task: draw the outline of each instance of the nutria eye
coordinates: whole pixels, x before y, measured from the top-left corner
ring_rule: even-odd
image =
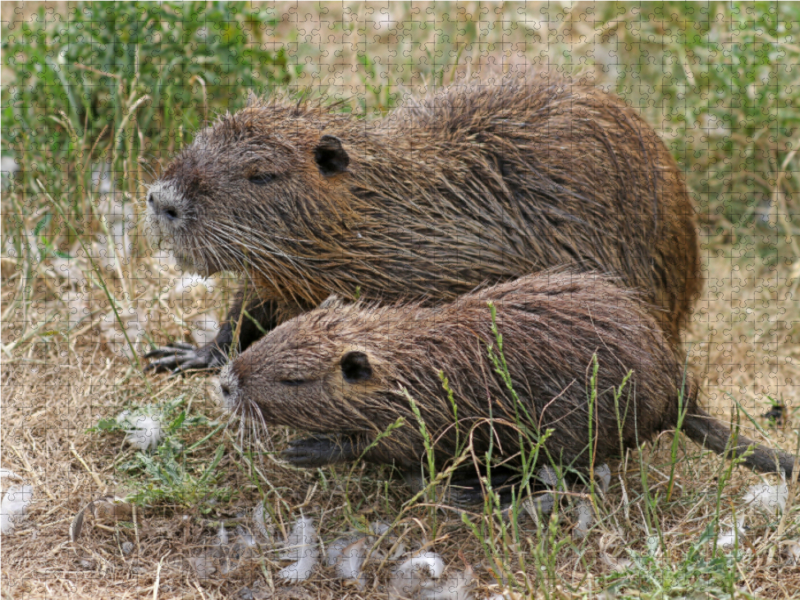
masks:
[[[373,371],[366,354],[356,351],[352,351],[345,354],[341,360],[341,366],[343,377],[345,382],[353,384],[366,381],[372,377]]]
[[[301,379],[288,379],[286,380],[281,380],[278,382],[282,385],[293,387],[299,386],[307,383],[307,380]]]
[[[263,173],[248,178],[249,182],[250,182],[256,185],[265,185],[273,181],[277,177],[273,174],[267,173]]]

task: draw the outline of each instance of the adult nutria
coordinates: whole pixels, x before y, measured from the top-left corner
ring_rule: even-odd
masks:
[[[651,127],[623,101],[598,89],[546,76],[530,84],[453,87],[421,101],[412,101],[373,123],[306,103],[252,101],[249,107],[201,132],[150,188],[147,197],[149,232],[157,240],[170,240],[179,263],[206,276],[224,270],[242,273],[248,292],[241,291],[215,341],[199,349],[180,344],[151,352],[151,368],[158,370],[216,367],[224,363],[235,336],[241,351],[280,322],[314,307],[331,294],[386,303],[419,298],[430,304],[450,300],[483,284],[493,284],[561,265],[616,274],[624,286],[641,290],[675,344],[701,285],[695,213],[682,176],[673,158]]]
[[[488,450],[494,421],[494,454],[511,465],[520,463],[521,437],[519,423],[528,432],[554,431],[545,442],[546,456],[585,473],[592,457],[597,466],[618,455],[623,448],[635,448],[659,432],[677,427],[681,401],[686,412],[681,431],[718,454],[724,454],[732,431],[697,406],[697,389],[654,319],[632,291],[619,288],[597,274],[550,271],[490,287],[434,309],[420,305],[368,306],[361,303],[321,308],[284,323],[232,361],[220,375],[219,391],[228,410],[263,420],[264,424],[284,425],[319,434],[293,444],[283,456],[298,466],[313,466],[357,459],[418,469],[426,451],[418,422],[403,388],[413,397],[434,445],[436,463],[440,468],[457,454],[457,441],[471,440],[473,456],[482,457]],[[755,448],[743,463],[760,471],[792,470],[793,458],[739,436],[732,454],[740,454],[751,445]],[[488,346],[501,362],[488,302],[495,306],[497,330],[502,337],[502,352],[518,403],[489,355]],[[594,355],[598,364],[591,431],[588,423]],[[367,448],[401,416],[406,424]],[[449,380],[452,402],[439,377],[440,369]],[[630,371],[632,375],[621,394],[615,394]],[[532,444],[524,441],[522,450],[530,453]]]

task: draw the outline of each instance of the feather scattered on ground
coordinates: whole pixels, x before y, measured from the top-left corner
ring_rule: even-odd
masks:
[[[733,549],[738,539],[738,545],[741,546],[745,536],[745,531],[744,526],[745,520],[744,516],[740,516],[737,520],[736,528],[731,528],[719,534],[717,542],[718,546],[724,549]]]
[[[33,496],[33,485],[11,486],[5,493],[0,504],[0,532],[3,534],[9,534],[13,532],[17,526],[25,517],[25,510],[31,504]]]
[[[782,483],[775,485],[770,485],[765,483],[751,486],[743,499],[745,504],[752,505],[759,507],[772,516],[784,512],[789,493],[788,487],[784,477]]]
[[[299,518],[296,522],[292,532],[289,536],[285,545],[286,552],[281,556],[281,560],[295,560],[295,562],[281,570],[278,574],[279,578],[294,582],[303,581],[309,577],[319,558],[318,537],[311,518]]]
[[[226,546],[229,542],[229,536],[224,524],[221,524],[217,534],[217,545],[222,546]]]
[[[389,598],[394,599],[412,597],[419,594],[423,590],[432,589],[436,584],[431,581],[440,578],[444,571],[445,565],[441,556],[434,552],[421,550],[403,563],[396,569],[389,586]]]
[[[13,471],[9,469],[0,468],[0,479],[4,478],[8,478],[17,480],[21,481],[23,479]]]
[[[363,537],[356,540],[341,550],[341,555],[336,564],[336,571],[338,576],[345,581],[354,581],[362,591],[366,584],[366,579],[361,571],[364,562],[366,558],[366,548],[367,538]]]
[[[125,441],[142,451],[151,451],[156,449],[165,436],[165,432],[162,428],[161,421],[161,415],[157,412],[140,412],[136,413],[126,410],[121,413],[117,418],[117,423],[124,428],[127,434]]]
[[[463,571],[459,571],[449,578],[443,583],[436,583],[430,587],[423,587],[419,592],[418,598],[421,600],[473,600],[472,590],[470,588],[474,575],[472,567],[468,565]]]
[[[611,472],[609,467],[607,464],[603,464],[595,469],[595,477],[598,481],[600,485],[600,488],[603,494],[607,493],[610,486],[611,476]]]
[[[254,508],[252,516],[254,524],[257,530],[266,541],[271,542],[273,539],[274,525],[271,521],[267,523],[267,514],[261,501],[259,501]]]
[[[349,537],[337,538],[336,540],[328,545],[326,552],[326,565],[332,567],[336,565],[342,557],[344,550],[359,538],[354,537]]]
[[[552,492],[536,494],[525,499],[522,504],[523,508],[537,524],[539,519],[539,514],[547,515],[551,513],[555,505],[556,495]],[[540,468],[537,474],[540,481],[546,485],[549,489],[554,491],[561,487],[562,482],[558,478],[557,474],[551,466],[545,466]]]
[[[593,522],[593,509],[591,504],[588,501],[582,500],[575,505],[575,510],[577,517],[577,522],[573,530],[574,537],[581,539],[586,537]]]

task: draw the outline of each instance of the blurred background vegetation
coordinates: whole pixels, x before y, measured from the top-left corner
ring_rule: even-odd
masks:
[[[69,2],[55,8],[44,6],[23,20],[18,12],[3,15],[2,155],[15,158],[14,189],[26,188],[32,203],[20,207],[26,217],[37,210],[35,180],[41,180],[64,207],[83,214],[80,189],[90,185],[88,165],[111,161],[117,186],[132,199],[143,193],[135,174],[166,160],[215,114],[242,107],[249,90],[268,94],[275,86],[346,100],[342,108],[367,117],[390,110],[406,93],[465,79],[491,68],[505,72],[550,66],[568,73],[588,73],[597,84],[615,91],[639,108],[664,137],[686,173],[712,237],[758,243],[761,254],[777,258],[777,238],[797,233],[797,222],[786,217],[798,212],[797,146],[800,139],[800,42],[797,38],[800,4],[792,3],[554,3],[460,4],[448,12],[424,3],[309,4],[194,2],[177,3]]]

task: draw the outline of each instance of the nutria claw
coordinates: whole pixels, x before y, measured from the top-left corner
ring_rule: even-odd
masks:
[[[164,347],[154,349],[143,356],[147,359],[158,359],[151,362],[145,367],[145,371],[154,371],[158,373],[169,371],[174,375],[184,372],[199,370],[217,370],[227,362],[227,356],[213,344],[199,348],[182,342],[173,342]]]

